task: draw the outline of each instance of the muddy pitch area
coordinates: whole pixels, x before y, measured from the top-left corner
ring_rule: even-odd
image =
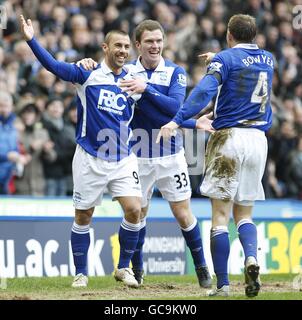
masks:
[[[171,299],[175,300],[184,298],[191,299],[202,299],[206,298],[207,289],[202,289],[196,284],[171,284],[167,283],[153,284],[146,283],[138,289],[129,288],[121,284],[114,288],[98,290],[80,289],[72,289],[61,292],[51,291],[45,292],[45,291],[26,294],[16,294],[2,290],[0,293],[0,299],[8,300],[92,300],[127,300],[131,299],[135,300],[140,299]],[[261,298],[261,293],[270,293],[274,292],[278,293],[287,292],[293,292],[292,283],[290,282],[280,282],[263,283],[259,294]],[[243,282],[235,281],[231,282],[231,296],[244,296],[244,286]]]

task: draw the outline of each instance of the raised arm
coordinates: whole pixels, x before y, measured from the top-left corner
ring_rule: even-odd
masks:
[[[22,14],[20,18],[21,31],[24,38],[37,58],[40,62],[46,69],[54,74],[63,80],[82,84],[86,81],[90,73],[89,71],[86,71],[73,64],[62,62],[60,62],[53,58],[51,54],[47,50],[42,47],[34,37],[34,29],[32,23],[30,19],[25,20]]]

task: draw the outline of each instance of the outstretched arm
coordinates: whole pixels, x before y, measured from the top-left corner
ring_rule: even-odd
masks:
[[[206,75],[197,85],[193,90],[189,97],[186,100],[184,104],[173,119],[172,121],[180,125],[181,125],[183,121],[191,118],[195,116],[201,112],[208,104],[217,93],[218,92],[219,80],[213,75]]]
[[[25,20],[22,14],[20,18],[21,31],[25,39],[35,55],[40,62],[47,70],[51,72],[57,76],[61,79],[67,81],[79,83],[81,84],[85,82],[91,72],[85,72],[75,65],[63,62],[60,62],[53,58],[51,54],[47,50],[42,47],[34,37],[34,29],[32,23],[30,19]]]
[[[165,140],[170,139],[171,137],[176,135],[176,129],[179,128],[179,125],[173,121],[170,121],[170,122],[163,126],[161,128],[156,140],[156,143],[159,143],[161,138]],[[213,111],[209,113],[204,115],[197,119],[195,128],[198,129],[202,129],[211,133],[215,132],[214,128],[212,126],[213,119],[212,121],[211,119],[213,115]],[[184,123],[189,120],[187,120],[182,123]]]
[[[161,128],[157,138],[157,144],[160,140],[162,136],[166,140],[175,134],[175,130],[186,120],[200,113],[208,104],[211,100],[217,93],[219,84],[220,84],[219,77],[216,75],[206,75],[198,84],[193,90],[191,94],[187,99],[184,104],[177,113],[175,117],[171,121]],[[213,114],[212,111],[211,113],[203,116],[198,119],[196,123],[196,128],[205,130],[210,132],[214,132],[214,128],[212,126],[212,120],[210,120]]]

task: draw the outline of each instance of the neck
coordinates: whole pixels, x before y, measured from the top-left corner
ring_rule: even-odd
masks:
[[[122,68],[116,68],[110,67],[110,68],[115,75],[118,75],[122,73]]]
[[[105,58],[105,62],[107,65],[112,71],[115,75],[117,75],[121,74],[122,70],[122,67],[112,66],[110,62]]]
[[[160,62],[160,58],[158,61],[154,62],[149,62],[143,59],[143,57],[140,57],[140,61],[144,68],[147,69],[156,69],[156,68],[159,64]]]
[[[239,42],[234,41],[230,41],[229,46],[231,48],[232,48],[238,44]]]

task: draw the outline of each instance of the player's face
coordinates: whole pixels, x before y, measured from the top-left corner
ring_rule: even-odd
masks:
[[[130,40],[129,36],[126,36],[118,34],[113,34],[110,39],[108,44],[104,43],[103,45],[103,49],[105,53],[105,60],[108,65],[113,71],[117,71],[121,69],[125,63],[129,55],[130,47]]]
[[[142,33],[141,40],[139,43],[137,40],[136,45],[138,50],[142,58],[142,62],[144,66],[144,67],[151,68],[156,68],[160,61],[161,56],[163,48],[163,35],[161,31],[162,30],[157,29],[157,30],[150,31],[146,30]]]

